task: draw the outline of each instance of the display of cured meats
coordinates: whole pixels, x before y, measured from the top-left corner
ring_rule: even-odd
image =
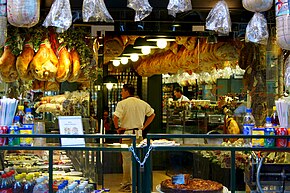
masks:
[[[40,0],[7,0],[7,10],[8,22],[12,25],[18,27],[27,27],[29,28],[37,24],[39,20],[40,16]]]
[[[22,52],[21,53],[17,58],[16,63],[16,68],[20,79],[25,81],[32,80],[34,79],[29,67],[30,67],[30,62],[31,62],[33,58],[35,53],[33,47],[32,42],[28,41],[26,41]]]
[[[58,82],[62,82],[66,81],[69,77],[71,72],[71,56],[67,49],[64,45],[61,45],[58,50],[59,50],[58,52],[59,60],[58,67],[56,75],[56,79]]]
[[[239,52],[236,47],[235,42],[224,42],[220,41],[214,44],[210,44],[206,43],[206,38],[191,37],[185,41],[183,45],[176,51],[176,55],[170,48],[163,52],[157,52],[148,57],[141,60],[136,64],[135,69],[139,75],[144,76],[151,76],[155,74],[177,73],[178,70],[191,70],[194,72],[200,72],[204,71],[208,72],[214,68],[223,68],[226,61],[237,61],[239,57]],[[175,41],[171,45],[176,48]]]
[[[0,70],[1,80],[5,82],[14,82],[18,77],[16,69],[16,56],[13,54],[9,44],[7,44],[4,49],[4,52],[0,59]]]
[[[34,78],[43,81],[55,81],[57,71],[58,63],[58,59],[51,47],[51,45],[48,39],[44,39],[38,51],[31,62],[31,69],[32,73],[34,76]]]
[[[80,57],[76,49],[72,49],[70,52],[71,57],[72,61],[72,70],[70,75],[68,79],[69,82],[73,82],[77,81],[77,80],[79,77],[81,73],[81,70]]]

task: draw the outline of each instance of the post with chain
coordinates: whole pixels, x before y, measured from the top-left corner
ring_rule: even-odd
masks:
[[[149,146],[149,148],[144,148],[146,151],[147,149],[147,151],[142,162],[141,161],[139,157],[137,155],[132,145],[131,147],[130,145],[129,150],[130,151],[131,151],[133,155],[133,156],[138,164],[139,164],[139,172],[141,173],[141,177],[142,176],[146,175],[144,173],[145,170],[144,169],[146,162],[148,159],[150,155],[150,153],[153,148],[152,146]],[[137,191],[140,192],[140,190]]]

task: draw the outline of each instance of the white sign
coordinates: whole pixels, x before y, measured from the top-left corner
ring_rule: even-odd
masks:
[[[59,116],[58,118],[59,122],[59,126],[60,134],[69,135],[83,135],[83,130],[82,117],[80,116]],[[64,146],[85,146],[85,139],[83,138],[61,138],[61,145]]]

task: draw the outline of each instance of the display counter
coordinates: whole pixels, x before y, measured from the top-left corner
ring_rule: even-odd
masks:
[[[243,184],[240,185],[242,172],[240,168],[236,168],[238,159],[237,152],[242,152],[275,151],[273,152],[288,151],[288,147],[279,147],[265,148],[261,147],[225,146],[210,144],[181,144],[171,141],[167,141],[167,143],[155,143],[150,140],[162,139],[183,138],[198,138],[202,139],[207,138],[249,138],[249,136],[241,135],[218,135],[196,134],[179,135],[159,134],[147,134],[147,144],[151,144],[148,146],[143,144],[136,146],[136,139],[134,135],[33,135],[21,135],[21,137],[29,137],[38,138],[42,137],[49,138],[87,138],[104,139],[111,138],[116,139],[125,138],[129,138],[133,140],[133,149],[136,154],[132,159],[133,171],[132,192],[139,192],[148,193],[155,189],[152,185],[152,179],[153,163],[154,165],[157,159],[153,159],[153,156],[164,155],[162,152],[177,152],[181,153],[186,151],[192,161],[190,169],[186,171],[194,177],[198,177],[220,181],[223,185],[228,187],[233,192],[240,189]],[[114,152],[129,151],[128,147],[124,147],[119,144],[87,144],[82,147],[64,147],[57,144],[48,144],[47,146],[41,147],[0,146],[0,150],[41,150],[48,151],[48,163],[50,188],[52,188],[53,180],[53,152],[58,150],[73,151],[79,151],[77,155],[86,155],[80,152],[90,151],[95,152]],[[200,152],[205,151],[229,152],[230,156],[228,160],[229,164],[224,167],[213,163],[201,156]],[[84,156],[82,165],[89,166],[91,174],[98,175],[103,175],[100,171],[91,169],[96,167],[96,165],[89,165],[87,163],[91,157],[86,157]],[[258,135],[254,138],[281,138],[281,136],[260,136]],[[170,162],[166,162],[166,164],[162,163],[167,169],[170,169]],[[144,162],[144,168],[140,168],[139,162],[141,163]],[[0,137],[10,137],[14,135],[0,135]],[[181,156],[178,157],[174,156],[174,158],[185,158]],[[290,136],[282,136],[289,139],[290,139]],[[136,161],[136,155],[140,159]],[[86,174],[88,171],[83,170]],[[188,159],[184,159],[185,162]]]
[[[83,146],[62,146],[57,143],[47,143],[46,146],[5,146],[0,146],[0,150],[3,152],[7,150],[12,151],[24,150],[27,151],[39,151],[39,150],[48,152],[48,164],[49,188],[49,192],[53,193],[53,186],[54,178],[53,180],[54,166],[54,161],[53,157],[54,151],[65,151],[72,155],[69,157],[81,158],[82,161],[76,164],[75,162],[74,166],[78,165],[80,170],[89,178],[93,179],[92,176],[95,176],[99,179],[103,175],[103,171],[97,170],[97,164],[102,163],[102,152],[116,152],[129,151],[128,147],[120,144],[105,144],[87,143]],[[86,135],[55,135],[51,134],[33,135],[25,135],[23,134],[18,137],[29,138],[76,138],[97,139],[101,140],[108,139],[115,139],[128,138],[132,140],[132,147],[136,150],[136,140],[135,135],[115,135],[111,134],[103,135],[96,134]],[[132,163],[132,191],[136,193],[136,163],[134,160]],[[1,134],[0,138],[4,138],[15,137],[15,135],[5,134]],[[76,162],[77,159],[71,161]],[[85,152],[91,152],[87,154]],[[91,161],[92,158],[95,161]],[[95,160],[99,158],[101,160]],[[94,154],[89,155],[93,152]],[[92,183],[97,183],[96,181]]]
[[[240,188],[240,181],[245,179],[237,179],[237,175],[241,172],[240,169],[237,169],[237,162],[236,152],[274,152],[289,151],[289,147],[266,147],[268,148],[260,147],[247,147],[241,146],[237,147],[233,146],[226,146],[203,144],[181,144],[176,146],[160,145],[153,145],[151,144],[153,152],[171,152],[175,151],[180,152],[193,152],[207,150],[213,150],[221,152],[224,151],[230,152],[229,166],[221,170],[215,166],[217,165],[211,163],[209,168],[203,164],[204,173],[204,177],[215,178],[215,179],[225,177],[228,181],[222,182],[230,186],[227,188],[234,192]],[[281,138],[281,136],[269,136],[259,135],[255,136],[239,135],[207,135],[201,134],[197,135],[193,134],[181,135],[155,134],[147,134],[147,143],[149,144],[151,140],[158,139],[184,138],[277,138]],[[149,192],[156,187],[152,187],[152,165],[154,164],[150,158],[150,161],[146,162],[145,169],[143,177],[146,184],[143,188],[143,192]],[[195,171],[195,175],[200,176],[200,171]],[[282,137],[290,139],[290,135]],[[205,161],[205,165],[207,160],[202,159],[198,161]],[[213,171],[218,172],[213,174]],[[146,147],[144,151],[146,152],[146,148],[149,149]],[[236,181],[239,180],[239,182]]]

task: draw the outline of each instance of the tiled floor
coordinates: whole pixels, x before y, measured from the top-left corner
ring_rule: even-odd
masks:
[[[104,183],[106,188],[108,187],[112,193],[119,193],[118,189],[120,188],[120,183],[122,179],[122,174],[105,174],[104,179]],[[152,192],[157,192],[155,187],[159,184],[160,184],[161,181],[165,179],[170,178],[170,177],[166,175],[165,171],[153,171],[153,188]]]

